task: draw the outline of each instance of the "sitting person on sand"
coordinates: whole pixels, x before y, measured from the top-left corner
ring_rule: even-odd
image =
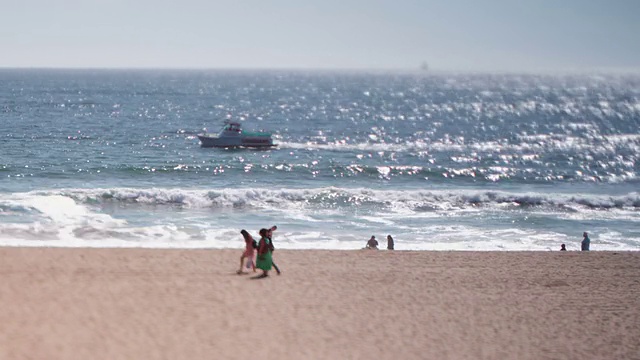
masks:
[[[387,246],[387,250],[394,250],[394,240],[391,235],[388,235],[387,237],[387,241],[388,245]]]
[[[583,239],[581,243],[581,251],[589,251],[590,249],[590,240],[587,232],[584,232],[583,235]]]
[[[264,271],[261,275],[253,277],[255,279],[264,278],[268,277],[268,271],[272,268],[272,264],[271,247],[270,249],[271,241],[267,236],[268,230],[264,228],[259,231],[261,238],[258,245],[256,267]]]
[[[378,248],[378,243],[376,239],[375,240],[375,236],[371,236],[371,237],[368,241],[366,245],[366,248],[369,249],[373,249],[377,250]]]
[[[561,244],[560,252],[561,251],[566,251],[566,246],[565,244]]]
[[[240,269],[236,272],[239,274],[244,274],[243,268],[245,257],[247,260],[247,268],[252,268],[255,273],[256,269],[254,259],[254,248],[258,245],[252,237],[246,230],[242,229],[241,232],[244,238],[245,244],[245,249],[240,259]]]

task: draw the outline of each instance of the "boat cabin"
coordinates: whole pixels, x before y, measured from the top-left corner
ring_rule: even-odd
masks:
[[[223,127],[221,132],[227,132],[240,134],[242,131],[240,123],[234,122],[226,122],[224,126]]]

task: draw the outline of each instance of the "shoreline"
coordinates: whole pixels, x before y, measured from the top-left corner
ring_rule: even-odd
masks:
[[[240,251],[245,248],[239,241],[238,247],[185,246],[164,246],[155,244],[147,246],[141,245],[124,246],[118,245],[109,246],[99,245],[94,245],[90,243],[78,245],[68,245],[70,244],[58,245],[48,243],[44,245],[40,244],[32,244],[19,242],[13,243],[0,243],[0,249],[6,248],[13,249],[23,248],[26,249],[76,249],[99,250],[138,250],[179,251],[183,250],[188,251]],[[382,252],[432,252],[436,253],[445,252],[476,253],[542,253],[559,252],[560,242],[556,248],[523,250],[519,249],[512,250],[508,249],[497,250],[493,249],[484,250],[480,249],[457,249],[453,248],[447,249],[397,249],[391,250],[381,247],[375,251]],[[354,251],[375,250],[367,249],[363,246],[359,248],[338,248],[334,249],[320,248],[282,248],[279,243],[278,251],[294,252],[301,251],[354,252]],[[640,249],[592,249],[588,252],[595,253],[640,253]],[[578,248],[568,248],[565,252],[583,252]],[[581,245],[571,243],[576,247]]]
[[[71,248],[55,247],[0,247],[0,272],[4,285],[0,291],[0,358],[23,359],[36,358],[81,359],[145,358],[240,359],[255,356],[270,359],[318,358],[441,359],[475,358],[480,359],[512,358],[525,359],[633,359],[640,351],[640,314],[637,296],[640,291],[640,252],[628,251],[533,251],[283,250],[275,250],[274,259],[284,273],[258,281],[236,274],[242,249]]]

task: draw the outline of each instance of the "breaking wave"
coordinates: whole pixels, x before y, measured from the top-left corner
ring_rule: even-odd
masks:
[[[561,210],[578,211],[582,209],[599,210],[622,209],[636,211],[640,211],[640,194],[636,192],[616,196],[583,194],[511,193],[503,191],[445,190],[387,190],[356,188],[323,187],[310,189],[281,189],[259,188],[195,190],[153,188],[148,189],[128,188],[93,189],[70,189],[35,191],[28,194],[38,196],[58,196],[70,198],[82,204],[101,204],[110,203],[160,206],[164,205],[191,208],[320,208],[372,207],[396,211],[411,211],[416,212],[471,208],[498,208],[503,209],[505,205],[514,208],[544,208],[548,210]],[[12,202],[0,202],[0,208],[16,210],[19,206]]]

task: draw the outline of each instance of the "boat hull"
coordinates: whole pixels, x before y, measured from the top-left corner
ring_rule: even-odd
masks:
[[[201,143],[201,147],[208,148],[271,148],[277,146],[270,137],[266,136],[254,137],[221,137],[203,134],[197,134],[198,137]]]

